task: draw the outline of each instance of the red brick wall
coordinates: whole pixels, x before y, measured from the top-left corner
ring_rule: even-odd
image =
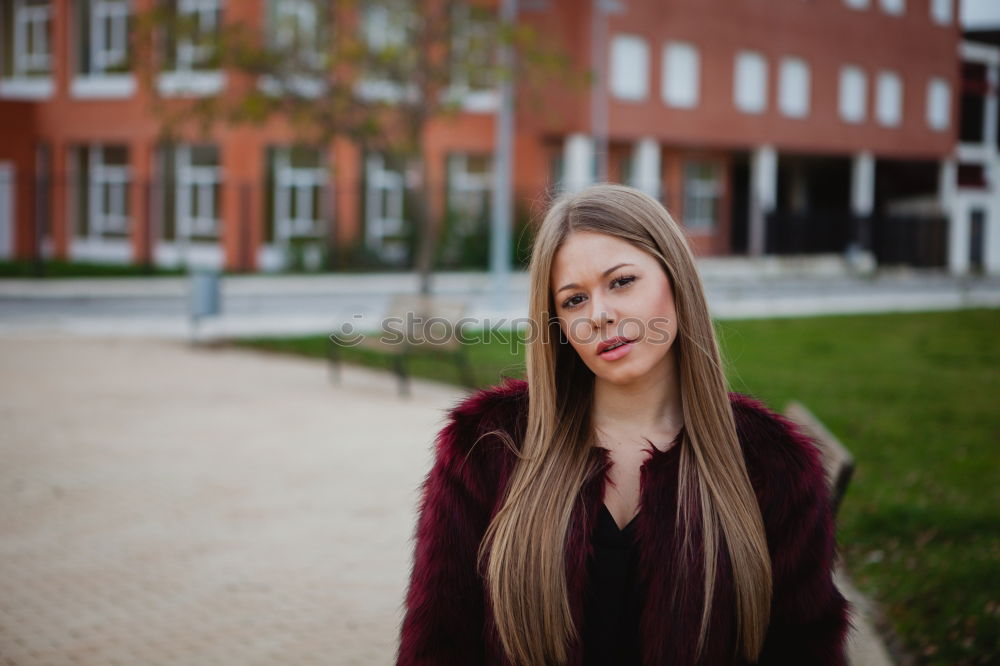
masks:
[[[0,126],[4,137],[0,144],[0,161],[13,163],[15,182],[13,190],[14,196],[14,218],[12,222],[13,243],[12,243],[14,258],[28,258],[34,255],[35,240],[34,233],[35,205],[34,172],[36,167],[35,158],[35,139],[34,112],[35,104],[27,102],[0,100]]]

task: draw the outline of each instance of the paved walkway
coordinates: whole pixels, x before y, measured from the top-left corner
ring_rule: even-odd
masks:
[[[323,664],[379,666],[392,663],[410,561],[418,487],[431,462],[433,436],[443,424],[444,411],[463,395],[459,389],[416,380],[413,399],[397,398],[393,376],[347,366],[342,386],[330,385],[325,367],[316,361],[233,349],[199,349],[164,340],[20,337],[0,337],[0,371],[5,387],[0,400],[0,490],[0,661],[4,666],[123,665],[217,665]],[[879,666],[885,654],[861,620],[863,630],[852,643],[856,664]]]

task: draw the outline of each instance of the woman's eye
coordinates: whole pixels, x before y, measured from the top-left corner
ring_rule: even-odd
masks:
[[[634,276],[620,276],[611,282],[613,284],[620,281],[623,285],[627,285],[634,281]]]
[[[624,275],[626,276],[619,276],[613,279],[610,283],[611,288],[614,289],[616,283],[621,283],[622,287],[627,286],[636,279],[634,276]],[[573,301],[582,297],[578,295],[570,298],[563,302],[563,307],[568,308],[573,308],[578,304]]]

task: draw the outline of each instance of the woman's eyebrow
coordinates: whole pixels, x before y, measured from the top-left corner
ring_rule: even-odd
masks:
[[[615,270],[621,267],[626,266],[630,266],[634,264],[626,263],[621,263],[616,265],[609,268],[602,273],[602,277],[605,277]],[[558,289],[556,293],[558,293],[567,289],[576,288],[580,286],[575,283],[569,283]]]

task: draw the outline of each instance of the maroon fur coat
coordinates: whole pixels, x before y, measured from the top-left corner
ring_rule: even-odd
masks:
[[[508,379],[500,385],[478,391],[453,407],[436,441],[435,462],[424,483],[416,530],[412,573],[406,597],[397,658],[397,665],[508,665],[489,608],[484,582],[475,571],[476,551],[508,480],[514,457],[496,437],[487,437],[471,448],[479,433],[501,426],[520,444],[526,428],[527,381]],[[773,594],[770,623],[759,665],[835,666],[845,664],[845,639],[849,624],[848,603],[832,582],[832,565],[835,553],[835,527],[818,448],[790,423],[751,397],[734,392],[729,394],[750,478],[761,508],[772,562]],[[640,628],[645,665],[691,665],[700,622],[703,573],[680,576],[673,562],[672,549],[678,458],[656,449],[642,469],[641,502],[636,521],[640,546],[641,578],[646,593]],[[603,472],[588,482],[575,510],[567,552],[567,581],[574,621],[582,634],[588,558],[591,552],[590,535],[600,508],[606,471],[611,463],[607,450],[595,447],[592,454],[601,458]],[[728,556],[721,548],[720,572],[703,664],[744,664],[729,658],[735,638],[735,615]],[[569,665],[582,664],[582,647],[571,645]],[[670,592],[679,584],[678,609],[671,608]]]

